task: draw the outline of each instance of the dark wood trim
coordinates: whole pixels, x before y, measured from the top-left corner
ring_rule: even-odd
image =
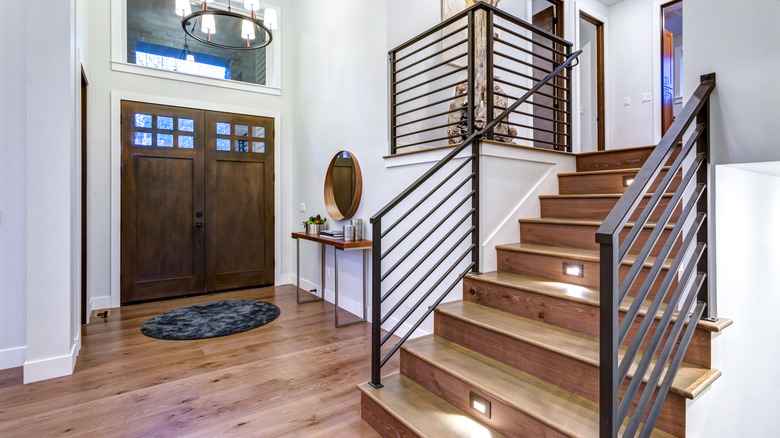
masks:
[[[83,65],[81,67],[81,88],[80,93],[81,115],[81,226],[81,303],[80,307],[81,317],[80,317],[82,325],[87,322],[87,302],[88,298],[87,287],[88,276],[87,273],[87,235],[88,231],[87,224],[87,214],[88,192],[87,188],[88,174],[88,87],[89,83]]]
[[[298,232],[293,232],[291,235],[292,238],[306,240],[323,244],[336,247],[336,248],[344,250],[354,249],[369,248],[372,246],[372,240],[367,240],[351,241],[347,242],[342,239],[338,239],[326,237],[319,235],[315,235]]]
[[[604,59],[604,23],[584,12],[580,11],[580,18],[596,26],[596,57],[597,79],[597,146],[599,151],[605,150],[606,143],[605,134],[605,74],[604,70],[605,66]]]

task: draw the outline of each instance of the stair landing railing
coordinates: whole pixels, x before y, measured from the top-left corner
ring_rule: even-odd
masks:
[[[708,244],[710,229],[709,182],[710,96],[715,87],[715,73],[702,76],[699,86],[600,227],[595,237],[600,249],[600,438],[617,437],[620,431],[622,437],[649,437],[690,343],[697,324],[701,318],[716,319],[716,305],[713,286],[708,282],[711,260]],[[638,254],[627,273],[621,273],[620,269],[629,254]],[[658,253],[644,280],[640,281],[640,272],[649,264],[652,250]],[[644,244],[639,243],[638,235],[649,228],[649,236]],[[630,219],[634,221],[624,238],[620,237]],[[642,306],[647,308],[641,322],[637,322]],[[637,354],[645,341],[647,345],[644,354]],[[634,372],[628,384],[624,385],[631,368]],[[671,230],[664,241],[661,236],[671,225]],[[622,320],[618,317],[622,307],[627,310]],[[662,207],[662,199],[668,199],[667,207]],[[626,419],[633,406],[633,412],[627,424]],[[635,323],[639,327],[632,336]],[[634,297],[627,300],[630,291]],[[681,145],[686,133],[690,134]],[[663,274],[665,264],[669,269]],[[653,289],[656,295],[650,298]]]
[[[372,217],[372,305],[371,386],[381,388],[381,368],[469,272],[478,272],[480,251],[480,139],[500,137],[504,141],[519,139],[531,142],[531,146],[570,151],[571,103],[571,69],[581,51],[572,54],[570,43],[481,2],[390,51],[391,154],[399,153],[404,148],[396,141],[403,136],[408,143],[404,152],[416,147],[429,148],[457,140],[450,152]],[[417,112],[423,115],[421,120],[402,121],[404,117]],[[496,64],[502,50],[514,53],[503,61]],[[447,53],[460,45],[465,48],[460,55]],[[412,130],[410,135],[401,134],[399,123]],[[467,36],[459,42],[449,40],[462,34]],[[383,335],[382,326],[391,327]],[[506,96],[495,96],[496,89]],[[510,106],[508,98],[516,99]],[[496,86],[500,79],[504,86]],[[402,104],[412,106],[399,109]]]

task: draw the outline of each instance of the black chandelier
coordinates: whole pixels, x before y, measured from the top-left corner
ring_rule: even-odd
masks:
[[[260,9],[259,0],[244,0],[244,7],[252,14],[248,16],[232,11],[230,0],[228,0],[227,10],[209,9],[207,5],[215,0],[202,0],[201,8],[193,13],[190,0],[175,0],[175,11],[181,18],[182,27],[186,34],[205,44],[224,49],[239,50],[253,50],[265,47],[270,44],[273,38],[272,31],[277,25],[276,11],[271,8],[266,8],[262,21],[256,17],[255,11]],[[241,20],[241,39],[245,40],[246,44],[225,44],[212,41],[212,35],[216,33],[216,16],[226,17],[230,19]],[[264,38],[257,38],[255,28],[259,29]],[[205,37],[195,32],[200,22],[200,33],[205,34]]]

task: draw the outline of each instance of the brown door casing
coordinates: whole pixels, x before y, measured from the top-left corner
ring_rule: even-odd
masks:
[[[664,135],[674,121],[674,83],[673,68],[674,64],[673,41],[673,34],[665,29],[663,30],[662,51],[662,135]]]
[[[121,301],[125,303],[237,288],[274,284],[273,186],[273,119],[133,102],[122,102],[122,150]],[[135,120],[137,113],[146,118],[141,124],[152,127],[139,127]],[[228,130],[220,134],[217,130],[217,123]]]
[[[535,148],[557,149],[559,145],[565,144],[564,114],[565,96],[562,89],[544,85],[540,91],[533,96],[533,112],[534,116],[533,123],[534,128],[533,132],[534,144]],[[563,2],[548,0],[552,5],[532,16],[532,24],[559,37],[563,37]],[[533,48],[534,55],[532,64],[539,69],[533,69],[533,75],[537,80],[541,80],[560,63],[564,60],[562,56],[534,43]],[[542,45],[562,52],[564,48],[539,34],[534,33],[533,37],[534,41]],[[559,87],[564,85],[561,78],[556,78],[553,83]],[[551,58],[557,62],[555,64],[546,60]]]
[[[587,14],[580,12],[580,18],[592,24],[596,27],[596,57],[597,97],[597,150],[605,150],[605,146],[606,142],[605,137],[605,83],[604,60],[604,23]]]

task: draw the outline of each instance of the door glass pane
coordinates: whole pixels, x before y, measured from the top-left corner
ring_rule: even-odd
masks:
[[[157,146],[160,147],[173,147],[173,135],[171,134],[159,134],[158,132],[157,137]]]
[[[178,121],[178,130],[181,131],[190,132],[194,132],[194,120],[192,119],[187,119],[179,118]]]
[[[157,129],[164,130],[172,130],[173,128],[173,117],[171,117],[157,116]]]
[[[230,123],[217,122],[217,126],[216,133],[219,135],[231,135],[231,127]]]
[[[238,136],[248,136],[249,127],[246,125],[235,125],[235,135]]]
[[[253,137],[264,138],[265,136],[265,127],[254,126],[253,129]]]
[[[249,142],[246,140],[236,140],[235,143],[236,147],[236,151],[241,152],[248,152],[248,148]]]
[[[194,137],[192,136],[179,135],[178,138],[178,144],[179,148],[193,149],[194,147]]]
[[[218,138],[216,141],[216,149],[219,151],[231,151],[231,144],[230,139]]]
[[[260,142],[254,141],[256,142],[253,142],[252,152],[257,153],[264,153],[265,146],[265,142]]]
[[[134,132],[134,144],[138,146],[152,146],[152,134],[148,132]]]
[[[152,116],[147,114],[142,114],[139,113],[135,114],[135,126],[141,128],[152,128]]]

